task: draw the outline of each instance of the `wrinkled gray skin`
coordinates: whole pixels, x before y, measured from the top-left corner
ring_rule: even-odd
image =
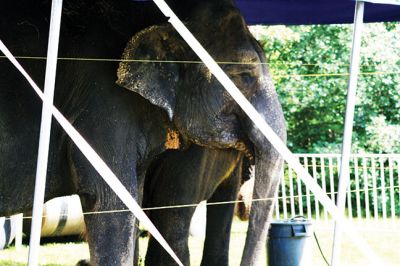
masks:
[[[141,95],[152,103],[164,109],[180,134],[187,141],[203,146],[224,149],[232,148],[244,152],[251,151],[255,159],[255,182],[253,198],[273,198],[278,184],[278,178],[282,160],[280,156],[219,83],[203,64],[148,63],[122,62],[118,72],[118,84]],[[266,66],[263,51],[249,32],[241,16],[235,8],[226,3],[222,5],[211,3],[199,8],[187,26],[213,57],[219,62],[240,62],[244,64],[223,64],[222,67],[242,92],[274,130],[282,139],[286,139],[285,125],[281,107]],[[197,60],[189,48],[170,25],[162,25],[149,28],[134,36],[124,52],[123,59],[191,60]],[[260,259],[264,248],[273,206],[273,201],[257,201],[252,207],[244,252],[241,265],[259,265],[265,263]],[[212,14],[208,10],[216,10]]]
[[[157,161],[153,163],[147,173],[144,190],[143,207],[153,207],[195,204],[206,199],[208,203],[233,201],[236,199],[240,183],[249,173],[245,168],[249,161],[244,157],[244,167],[242,153],[232,149],[213,149],[192,144],[186,151],[178,151],[174,150],[164,152]],[[207,205],[207,220],[206,237],[203,252],[202,265],[229,265],[229,249],[230,231],[235,204]],[[189,231],[191,219],[196,207],[179,208],[152,210],[148,212],[150,218],[178,256],[185,265],[190,265],[188,242]],[[167,254],[154,238],[150,238],[146,258],[146,265],[176,265],[168,253]]]

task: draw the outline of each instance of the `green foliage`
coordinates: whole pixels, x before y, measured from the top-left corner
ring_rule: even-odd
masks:
[[[256,26],[251,29],[264,48],[284,110],[288,128],[288,145],[295,152],[321,153],[326,152],[339,152],[342,140],[350,55],[352,27],[348,25],[316,25],[314,26]],[[400,143],[395,139],[399,136],[388,131],[384,139],[378,133],[400,124],[400,23],[375,23],[365,25],[363,32],[363,38],[361,56],[361,74],[359,78],[353,139],[353,152],[376,152],[385,153],[396,152],[400,150]],[[385,123],[376,123],[383,119]]]
[[[392,152],[395,153],[400,153],[400,125],[388,124],[385,116],[381,115],[371,118],[371,123],[366,126],[366,130],[367,136],[366,145],[371,149],[380,153]]]

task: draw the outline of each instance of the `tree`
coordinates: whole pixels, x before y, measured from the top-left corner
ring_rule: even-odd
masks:
[[[314,26],[256,26],[251,29],[264,48],[283,107],[288,126],[288,146],[295,152],[307,152],[311,153],[328,152],[340,152],[343,131],[345,103],[348,77],[352,27],[348,25],[316,25]],[[376,133],[387,128],[388,124],[395,127],[400,124],[400,23],[374,23],[365,25],[363,35],[361,65],[361,74],[359,78],[358,92],[353,139],[353,152],[391,152],[400,150],[399,142],[395,140],[396,134],[387,136],[385,145],[381,144]],[[383,119],[386,123],[377,123],[377,118]],[[375,138],[373,146],[370,138]]]

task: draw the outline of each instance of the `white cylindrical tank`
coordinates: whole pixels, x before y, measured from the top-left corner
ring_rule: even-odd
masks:
[[[82,209],[80,200],[78,195],[68,196],[55,198],[48,201],[44,204],[42,223],[41,234],[42,237],[52,237],[72,235],[81,235],[85,230],[85,226],[84,222]],[[28,235],[30,234],[31,219],[24,219],[24,233]],[[29,216],[29,214],[25,214],[25,216]]]
[[[55,198],[45,203],[43,214],[41,236],[55,236],[76,235],[83,234],[85,226],[84,225],[83,214],[80,200],[77,195],[72,195],[74,196],[70,196]]]

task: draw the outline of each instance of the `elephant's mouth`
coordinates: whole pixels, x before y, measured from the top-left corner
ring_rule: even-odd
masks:
[[[244,140],[231,132],[229,132],[220,138],[216,137],[200,138],[193,138],[189,140],[199,146],[214,147],[220,149],[227,149],[231,148],[236,150],[244,154],[247,159],[254,165],[255,158],[254,145],[248,140]]]
[[[253,144],[248,141],[239,141],[232,147],[235,149],[243,153],[249,161],[251,163],[249,164],[254,164],[254,153]]]

